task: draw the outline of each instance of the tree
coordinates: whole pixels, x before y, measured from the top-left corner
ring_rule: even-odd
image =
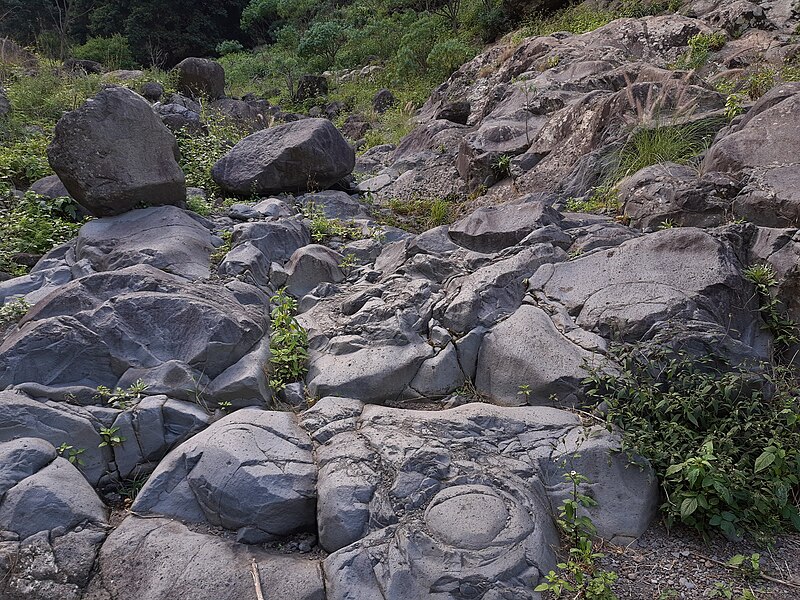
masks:
[[[334,65],[338,51],[347,40],[347,30],[337,21],[318,21],[307,30],[300,40],[298,47],[298,52],[300,56],[307,59],[311,62],[316,62],[321,71]]]
[[[438,0],[434,2],[431,2],[430,11],[443,17],[450,25],[454,31],[458,30],[460,24],[459,17],[461,9],[462,0]]]

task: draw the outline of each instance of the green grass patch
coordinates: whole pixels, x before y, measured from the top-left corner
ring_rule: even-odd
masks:
[[[419,233],[435,227],[452,223],[459,217],[461,205],[456,198],[422,197],[415,197],[407,199],[390,199],[385,206],[375,207],[374,211],[378,222],[384,225],[400,228],[410,232]]]

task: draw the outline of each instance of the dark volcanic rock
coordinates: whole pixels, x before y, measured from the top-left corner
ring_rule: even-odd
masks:
[[[178,153],[177,144],[174,137],[153,112],[147,101],[137,94],[123,87],[111,86],[104,89],[78,109],[63,116],[56,126],[54,139],[48,149],[48,158],[51,165],[73,198],[95,216],[105,216],[123,213],[141,205],[184,205],[186,196],[184,175],[177,163]]]
[[[257,132],[243,139],[215,164],[212,170],[213,177],[220,186],[229,191],[243,194],[258,193],[263,194],[304,191],[310,189],[327,189],[351,172],[355,163],[355,153],[331,122],[326,119],[305,119]]]

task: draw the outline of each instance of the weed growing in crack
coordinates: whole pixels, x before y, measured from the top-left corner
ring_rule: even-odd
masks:
[[[282,289],[271,298],[272,306],[271,319],[269,386],[276,392],[282,391],[289,384],[302,378],[307,371],[308,351],[308,340],[307,333],[294,316],[297,302]]]

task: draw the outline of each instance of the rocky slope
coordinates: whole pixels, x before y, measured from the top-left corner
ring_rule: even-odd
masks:
[[[720,355],[736,363],[770,359],[774,342],[759,320],[755,290],[742,271],[756,261],[772,263],[790,316],[800,319],[798,207],[800,84],[778,84],[723,128],[725,100],[698,72],[669,71],[695,35],[718,30],[738,33],[714,55],[714,64],[742,70],[758,56],[781,63],[799,49],[789,33],[795,15],[780,2],[761,6],[742,1],[725,6],[696,1],[680,15],[619,20],[589,34],[529,38],[512,50],[495,47],[464,66],[434,93],[419,115],[420,124],[396,149],[376,148],[359,157],[355,168],[375,175],[359,185],[378,202],[395,196],[472,194],[473,210],[454,223],[414,235],[375,222],[373,206],[357,191],[302,192],[334,183],[353,168],[353,151],[325,119],[309,119],[258,132],[232,149],[213,171],[223,188],[296,193],[233,206],[226,215],[205,219],[183,208],[183,180],[174,170],[173,138],[138,95],[114,86],[63,119],[50,150],[52,164],[69,192],[99,219],[85,223],[77,239],[48,253],[28,275],[0,283],[0,303],[24,298],[32,307],[1,339],[0,354],[0,595],[3,599],[244,598],[261,588],[269,599],[539,598],[533,588],[555,563],[558,537],[552,513],[569,492],[562,475],[572,469],[586,476],[599,536],[624,545],[645,532],[658,506],[658,487],[649,464],[621,452],[618,434],[585,423],[568,408],[583,404],[586,367],[614,370],[608,351],[612,341],[647,342]],[[606,156],[624,146],[633,126],[651,125],[656,115],[672,124],[718,123],[721,131],[695,167],[660,163],[630,174],[618,188],[625,219],[566,210],[604,181]],[[270,296],[283,286],[298,299],[298,320],[308,333],[309,357],[306,379],[276,391],[270,380]],[[319,239],[310,215],[321,213],[360,232],[359,240]],[[107,504],[146,479],[123,521],[111,520]],[[508,156],[508,172],[500,176],[495,164]]]

